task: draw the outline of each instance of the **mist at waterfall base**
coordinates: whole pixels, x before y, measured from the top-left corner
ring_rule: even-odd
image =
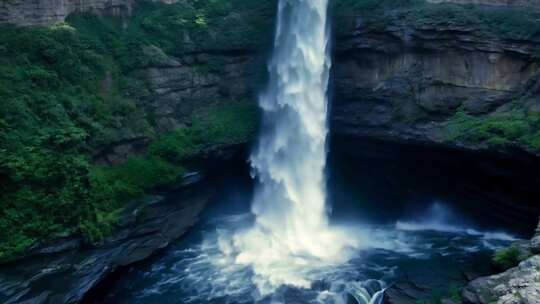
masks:
[[[253,227],[254,219],[250,211],[254,188],[246,168],[224,168],[227,173],[217,187],[216,195],[201,218],[200,222],[185,238],[149,260],[125,270],[108,286],[106,294],[97,303],[121,304],[176,303],[213,303],[217,304],[234,303],[375,303],[373,296],[379,291],[386,289],[386,293],[391,293],[392,287],[412,281],[426,288],[426,300],[430,300],[431,292],[448,292],[449,286],[466,284],[466,275],[474,274],[481,275],[490,272],[490,260],[494,250],[509,244],[513,237],[499,230],[488,232],[474,219],[464,217],[444,201],[429,200],[408,205],[403,198],[396,200],[416,212],[389,213],[385,219],[378,216],[379,209],[390,210],[394,205],[381,200],[367,203],[362,221],[354,221],[349,217],[339,215],[351,213],[350,201],[356,201],[360,210],[363,198],[354,195],[352,189],[345,190],[342,186],[330,185],[329,196],[334,197],[337,190],[349,192],[348,200],[333,199],[334,211],[330,219],[333,225],[344,226],[355,233],[354,237],[367,243],[350,253],[349,260],[336,265],[307,265],[302,271],[300,266],[295,268],[311,282],[309,289],[285,284],[263,297],[258,290],[258,278],[251,266],[237,263],[232,254],[223,251],[224,240],[238,232]],[[386,188],[382,182],[386,176],[369,176],[376,181],[378,194],[400,189]],[[360,179],[368,177],[359,172],[356,176]],[[330,179],[341,172],[333,172]]]

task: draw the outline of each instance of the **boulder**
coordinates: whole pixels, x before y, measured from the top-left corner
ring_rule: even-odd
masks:
[[[462,296],[465,303],[478,304],[536,304],[540,303],[540,255],[536,255],[520,263],[517,267],[510,269],[503,273],[474,280],[463,290]]]

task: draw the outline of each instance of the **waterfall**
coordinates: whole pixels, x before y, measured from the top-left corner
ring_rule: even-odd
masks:
[[[328,131],[327,114],[328,107],[327,90],[331,60],[329,54],[328,0],[280,0],[273,56],[268,66],[269,80],[267,88],[261,95],[259,104],[263,111],[263,122],[258,144],[251,156],[252,170],[258,182],[251,209],[256,218],[254,227],[234,236],[231,241],[233,245],[222,246],[226,250],[237,253],[235,262],[252,266],[255,283],[262,295],[270,293],[283,284],[309,288],[314,268],[321,269],[326,265],[342,262],[346,257],[344,250],[352,238],[347,238],[343,232],[329,227],[325,183],[326,145]]]
[[[269,66],[270,75],[268,88],[260,98],[260,105],[264,112],[263,128],[256,151],[251,155],[251,163],[259,182],[253,205],[253,212],[257,218],[257,224],[269,232],[275,234],[296,254],[308,253],[318,256],[326,254],[326,249],[314,238],[315,234],[326,231],[327,221],[325,202],[325,184],[324,175],[326,155],[327,121],[327,101],[326,94],[331,61],[328,55],[327,0],[282,0],[279,4],[278,24],[276,33],[274,54]]]

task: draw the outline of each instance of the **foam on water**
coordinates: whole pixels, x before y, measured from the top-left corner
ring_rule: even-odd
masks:
[[[313,303],[336,304],[340,303],[377,304],[381,302],[384,291],[391,286],[401,274],[401,265],[416,261],[427,263],[442,256],[450,256],[444,261],[459,263],[470,256],[472,252],[489,251],[508,245],[507,241],[485,239],[483,236],[449,232],[416,230],[397,230],[393,225],[381,226],[358,226],[354,228],[355,236],[364,245],[357,249],[349,249],[348,260],[338,263],[332,263],[320,258],[288,255],[280,259],[282,264],[273,261],[271,265],[246,263],[238,261],[240,253],[234,239],[248,226],[253,223],[253,217],[246,214],[223,217],[210,221],[208,225],[201,229],[201,240],[190,242],[169,253],[167,259],[156,264],[149,270],[143,270],[138,273],[143,276],[144,288],[139,288],[135,286],[124,295],[118,295],[116,299],[122,299],[127,294],[130,298],[129,303],[168,302],[163,299],[174,299],[179,302],[196,304],[207,303]],[[265,253],[265,248],[260,248],[260,252]],[[259,269],[255,267],[268,267]],[[117,303],[113,301],[105,303]]]

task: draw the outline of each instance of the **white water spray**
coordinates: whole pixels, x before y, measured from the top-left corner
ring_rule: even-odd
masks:
[[[329,45],[329,35],[327,15],[328,0],[280,0],[273,58],[269,65],[269,86],[260,99],[260,105],[264,112],[263,127],[257,148],[250,158],[258,182],[252,208],[256,219],[255,226],[248,231],[234,235],[230,240],[223,243],[223,249],[236,255],[235,263],[252,266],[255,275],[254,280],[262,295],[272,292],[281,285],[293,285],[309,289],[314,266],[320,269],[345,260],[344,248],[351,246],[345,233],[329,228],[326,205],[325,176],[327,127],[327,89],[331,62],[328,51]]]
[[[327,0],[282,0],[279,4],[278,24],[275,42],[274,56],[269,66],[270,76],[269,87],[259,100],[264,113],[263,133],[259,139],[258,147],[251,157],[251,162],[260,183],[253,204],[253,212],[257,218],[257,224],[269,234],[276,234],[294,254],[310,254],[323,257],[328,252],[317,239],[327,230],[325,198],[324,174],[326,155],[327,119],[327,101],[326,94],[330,61],[327,55],[328,39],[326,22]]]

